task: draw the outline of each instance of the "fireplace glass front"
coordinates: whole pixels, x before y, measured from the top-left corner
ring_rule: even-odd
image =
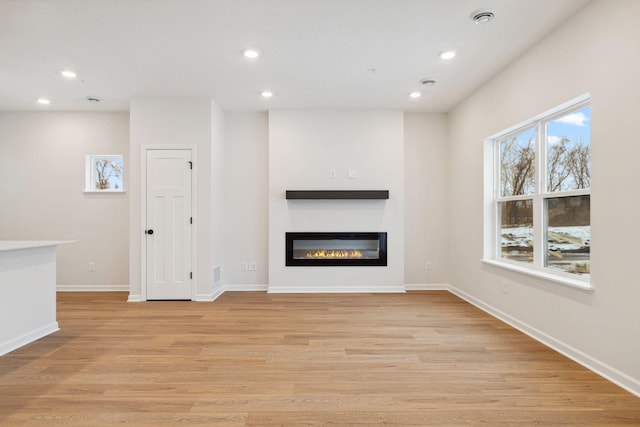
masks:
[[[291,232],[286,234],[286,266],[387,266],[387,232],[355,232],[351,233],[329,232],[309,232],[303,233]]]

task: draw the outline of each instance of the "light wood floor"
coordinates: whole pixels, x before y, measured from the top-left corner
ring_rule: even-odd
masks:
[[[59,293],[58,314],[61,331],[0,358],[0,425],[68,426],[145,425],[303,426],[307,425],[528,426],[533,425],[640,426],[640,399],[446,292],[413,292],[405,294],[290,294],[226,293],[213,303],[177,302],[126,303],[126,293]]]

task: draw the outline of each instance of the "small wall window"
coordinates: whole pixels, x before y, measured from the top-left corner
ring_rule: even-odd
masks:
[[[85,191],[92,192],[124,192],[124,161],[122,155],[88,155],[86,158],[86,182]]]
[[[546,277],[553,277],[559,281],[590,288],[590,192],[591,170],[590,96],[586,95],[489,138],[486,142],[485,167],[486,175],[485,196],[487,211],[485,217],[485,259],[524,271],[539,272]]]

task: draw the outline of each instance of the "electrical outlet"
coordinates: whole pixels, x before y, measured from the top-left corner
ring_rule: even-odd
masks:
[[[89,271],[91,272],[95,272],[95,264],[94,262],[90,262],[89,265]]]
[[[425,265],[425,267],[427,271],[431,271],[432,269],[432,263],[429,261],[427,261]]]
[[[503,294],[507,294],[508,292],[508,282],[506,279],[502,279],[501,286],[501,290]]]

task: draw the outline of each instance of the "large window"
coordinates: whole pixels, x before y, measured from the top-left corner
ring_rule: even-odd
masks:
[[[484,257],[509,266],[562,278],[584,287],[589,287],[590,261],[590,193],[591,165],[591,138],[590,134],[591,112],[588,96],[584,96],[509,130],[498,134],[489,139],[491,155],[486,164],[491,173],[486,176],[492,176],[490,217],[492,222],[486,238],[492,240],[488,246],[490,253]]]

